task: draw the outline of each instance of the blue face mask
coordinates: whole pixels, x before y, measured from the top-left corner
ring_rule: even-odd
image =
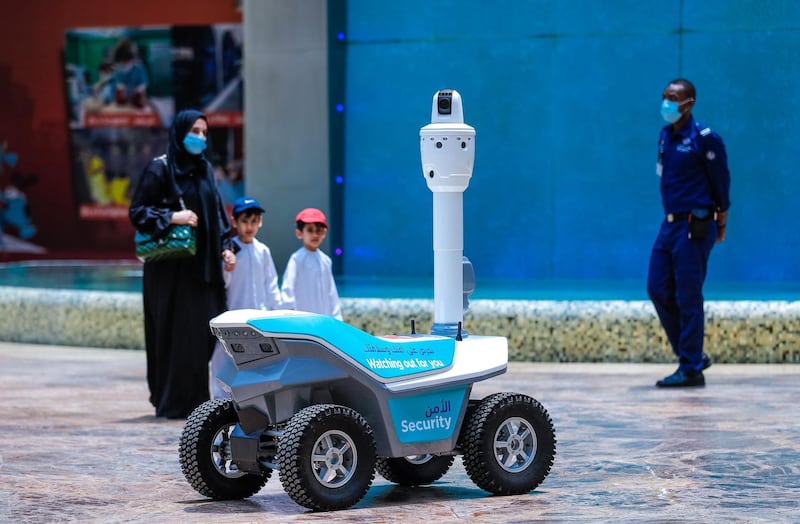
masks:
[[[188,133],[183,140],[183,144],[187,152],[193,155],[198,155],[202,153],[206,148],[206,140],[203,136],[191,133]]]
[[[689,99],[685,100],[680,103],[664,99],[661,105],[660,111],[662,116],[664,120],[670,123],[675,123],[681,118],[682,114],[679,107],[689,101]]]

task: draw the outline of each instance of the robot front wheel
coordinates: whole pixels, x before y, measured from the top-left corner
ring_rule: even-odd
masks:
[[[372,483],[375,474],[376,448],[372,429],[359,413],[348,407],[330,404],[308,406],[296,413],[289,421],[278,444],[276,460],[284,490],[298,504],[316,511],[327,511],[349,508],[363,498]]]
[[[202,495],[217,500],[246,498],[258,492],[266,484],[272,473],[272,469],[265,469],[263,475],[241,472],[231,460],[230,435],[238,423],[238,416],[230,399],[216,399],[205,402],[196,408],[187,420],[182,433],[179,447],[181,468],[189,484]]]
[[[464,454],[462,458],[468,476],[479,488],[497,495],[511,495],[527,493],[536,488],[546,478],[552,466],[556,450],[555,432],[549,414],[538,401],[526,395],[515,393],[497,393],[484,398],[470,414],[465,422],[461,439]]]

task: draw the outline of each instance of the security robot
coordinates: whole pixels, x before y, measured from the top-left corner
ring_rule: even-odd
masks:
[[[524,494],[536,488],[549,474],[556,452],[555,432],[549,414],[537,400],[524,394],[504,392],[477,399],[469,398],[474,383],[506,372],[508,360],[507,340],[503,337],[468,335],[463,326],[464,274],[471,276],[471,266],[463,260],[463,196],[473,172],[475,130],[464,123],[461,96],[452,89],[434,93],[430,123],[420,130],[423,174],[434,199],[434,323],[431,334],[417,334],[412,326],[410,334],[374,336],[332,317],[298,311],[233,310],[211,319],[210,328],[232,358],[217,377],[231,398],[211,400],[197,407],[187,420],[180,441],[180,463],[187,481],[201,494],[212,499],[241,499],[256,494],[277,470],[285,492],[298,504],[316,511],[344,510],[359,502],[372,484],[376,471],[389,481],[406,486],[428,485],[443,477],[459,454],[470,479],[480,488],[495,495]]]

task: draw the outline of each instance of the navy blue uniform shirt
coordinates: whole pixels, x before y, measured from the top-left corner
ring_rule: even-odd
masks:
[[[672,213],[685,213],[697,208],[725,211],[730,207],[729,194],[730,179],[724,143],[718,134],[702,125],[690,116],[689,120],[675,133],[672,129],[672,125],[665,126],[660,132],[658,170],[661,177],[661,194],[665,214]]]

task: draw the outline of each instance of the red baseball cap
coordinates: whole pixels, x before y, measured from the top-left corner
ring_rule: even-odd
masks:
[[[311,223],[319,223],[323,224],[326,228],[329,227],[324,213],[318,209],[314,208],[306,208],[301,211],[297,215],[295,220],[296,222]]]

